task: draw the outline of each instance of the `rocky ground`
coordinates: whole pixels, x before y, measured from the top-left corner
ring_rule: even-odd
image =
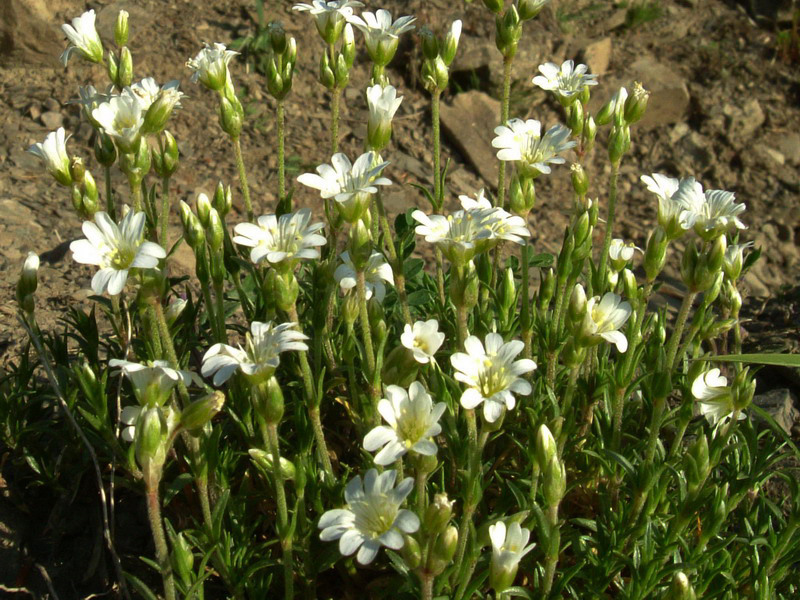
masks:
[[[800,182],[800,75],[797,62],[784,59],[777,45],[779,31],[788,29],[788,11],[779,1],[663,0],[652,20],[632,24],[626,3],[583,0],[555,0],[536,21],[527,24],[513,73],[512,116],[540,119],[547,127],[562,118],[557,104],[529,82],[540,63],[574,58],[587,63],[602,83],[592,92],[598,105],[619,87],[639,80],[652,94],[647,116],[635,127],[632,151],[623,164],[617,234],[642,246],[656,216],[655,200],[638,180],[642,172],[697,177],[706,187],[732,190],[747,207],[744,219],[750,226],[742,237],[763,248],[763,258],[745,280],[753,322],[750,341],[765,347],[784,349],[798,334],[797,292],[787,292],[797,284],[800,261],[797,244]],[[43,328],[56,329],[64,308],[87,300],[90,271],[72,263],[67,244],[82,235],[67,193],[47,175],[26,148],[60,125],[73,135],[69,147],[101,178],[87,147],[91,131],[70,101],[77,96],[77,86],[105,81],[103,72],[74,59],[66,71],[57,59],[66,44],[58,26],[90,7],[98,11],[98,30],[108,40],[118,10],[129,10],[136,78],[180,79],[187,96],[170,124],[182,152],[182,166],[172,181],[172,197],[192,201],[199,191],[211,192],[219,179],[236,184],[235,162],[229,142],[218,126],[213,96],[190,82],[184,63],[206,42],[229,42],[253,32],[256,13],[250,0],[141,0],[135,1],[6,0],[0,8],[0,307],[0,365],[16,361],[22,337],[15,318],[14,287],[23,258],[31,249],[42,255],[37,311]],[[494,25],[480,1],[432,0],[384,1],[394,14],[415,14],[419,23],[440,30],[456,18],[464,19],[464,33],[442,115],[446,158],[450,159],[449,197],[496,185],[496,164],[489,144],[499,111],[497,95],[502,66],[493,44]],[[289,176],[294,176],[328,160],[328,95],[315,80],[322,45],[308,17],[291,12],[292,1],[267,1],[267,19],[279,19],[297,40],[299,56],[293,91],[287,102]],[[419,50],[407,39],[389,75],[405,97],[396,120],[394,143],[385,157],[393,163],[386,174],[396,182],[386,201],[394,213],[416,206],[427,209],[424,199],[411,183],[429,184],[431,131],[428,96],[418,85]],[[239,62],[232,67],[248,115],[242,138],[251,187],[258,209],[272,211],[277,190],[274,109],[261,77]],[[530,218],[537,250],[554,252],[560,242],[570,193],[568,168],[560,168],[537,184],[538,206]],[[341,132],[343,151],[355,156],[362,146],[365,130],[363,90],[369,78],[365,55],[362,51],[345,97]],[[787,429],[793,426],[795,378],[791,373],[775,372],[766,388],[790,389],[782,397]],[[603,203],[608,169],[601,139],[589,165],[595,191]],[[294,195],[298,204],[318,208],[317,194],[300,186]],[[193,267],[189,253],[178,253],[179,270]],[[677,292],[680,286],[676,265],[667,273]],[[172,240],[179,235],[177,212],[173,211]],[[118,177],[119,190],[125,194],[125,181]]]

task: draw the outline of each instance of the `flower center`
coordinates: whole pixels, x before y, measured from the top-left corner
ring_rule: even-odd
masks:
[[[133,247],[126,245],[116,246],[118,247],[109,248],[106,258],[110,266],[116,270],[123,270],[129,268],[135,257],[136,251]]]
[[[505,365],[494,363],[487,357],[484,361],[482,371],[479,376],[479,388],[484,398],[490,398],[494,395],[507,389],[509,382],[508,371]]]
[[[361,533],[373,539],[377,538],[391,529],[397,516],[398,508],[386,495],[374,495],[368,496],[365,500],[353,503],[350,507],[355,516],[355,526]]]

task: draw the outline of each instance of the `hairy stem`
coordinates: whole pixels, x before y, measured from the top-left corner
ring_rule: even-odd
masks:
[[[239,137],[232,137],[232,139],[240,182],[242,189],[248,221],[252,222],[254,219],[254,214],[250,197],[248,182],[242,154],[241,145]]]
[[[608,254],[612,239],[616,207],[618,181],[620,161],[618,160],[611,164],[611,172],[609,186],[609,198],[608,211],[603,249],[600,258],[600,265],[598,269],[598,279],[596,293],[602,295],[606,287],[607,279],[607,270]]]
[[[158,489],[160,480],[153,481],[146,478],[147,511],[155,546],[157,562],[160,568],[164,587],[165,600],[175,600],[176,596],[173,573],[163,525]]]
[[[161,209],[159,217],[160,233],[160,245],[167,251],[169,250],[168,245],[168,230],[169,208],[169,186],[170,178],[165,176],[162,180],[162,198]]]
[[[289,521],[283,474],[280,465],[279,439],[277,429],[277,423],[269,423],[267,427],[267,438],[269,450],[272,455],[273,473],[275,484],[279,534],[283,553],[284,569],[284,583],[285,599],[290,600],[294,598],[292,536],[288,533]]]
[[[509,119],[511,73],[513,60],[513,56],[505,56],[503,66],[503,88],[501,100],[501,106],[500,125],[505,125]],[[500,160],[498,167],[498,190],[496,198],[496,206],[504,207],[505,199],[505,187],[506,165],[505,161]]]
[[[441,186],[441,151],[440,128],[440,102],[441,90],[436,89],[432,94],[432,104],[431,108],[432,116],[433,140],[434,182],[434,209],[437,211],[441,209],[443,197]]]
[[[282,206],[286,196],[285,185],[285,113],[283,100],[278,100],[277,105],[276,123],[278,142],[278,206]],[[287,210],[291,207],[285,207]]]

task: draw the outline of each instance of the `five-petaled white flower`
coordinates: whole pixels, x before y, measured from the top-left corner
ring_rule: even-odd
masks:
[[[587,73],[588,67],[582,63],[575,66],[574,60],[565,60],[560,68],[555,63],[549,62],[539,66],[540,75],[533,78],[532,82],[544,90],[551,91],[562,101],[569,101],[583,91],[586,86],[597,85],[596,75]]]
[[[726,377],[721,375],[720,369],[714,368],[696,377],[692,384],[692,395],[698,400],[700,411],[707,419],[712,426],[723,423],[733,416],[735,411],[732,394]],[[738,419],[745,419],[745,413],[739,412]]]
[[[615,344],[620,353],[626,352],[628,345],[627,337],[619,330],[629,318],[632,312],[631,305],[616,294],[608,292],[601,298],[597,295],[588,301],[581,331],[581,336],[591,345],[599,344],[603,340]]]
[[[412,325],[406,324],[401,339],[402,345],[411,351],[415,360],[422,364],[426,364],[430,362],[435,362],[434,356],[445,340],[445,335],[438,330],[438,322],[435,318],[427,321],[417,321]]]
[[[250,332],[246,334],[245,348],[237,348],[221,343],[214,344],[204,355],[201,370],[203,377],[214,375],[213,380],[214,385],[220,385],[226,381],[238,370],[255,383],[266,381],[280,364],[279,354],[286,351],[307,351],[308,347],[304,342],[308,337],[295,329],[295,323],[289,322],[277,325],[270,322],[264,323],[255,321],[251,323]]]
[[[225,85],[228,78],[228,65],[233,56],[240,53],[227,49],[225,45],[220,43],[214,43],[212,47],[207,44],[194,58],[187,61],[186,65],[193,73],[191,79],[192,83],[198,81],[211,90],[220,91]]]
[[[675,239],[694,226],[698,216],[691,208],[703,202],[703,194],[702,187],[694,178],[690,177],[679,180],[655,172],[652,176],[642,175],[640,179],[646,185],[648,190],[655,194],[658,199],[658,223],[665,231],[669,239]]]
[[[393,271],[381,253],[373,252],[367,262],[365,269],[365,277],[366,299],[370,299],[374,295],[377,302],[382,302],[385,296],[386,290],[384,282],[394,285]],[[334,272],[334,277],[344,294],[356,287],[357,271],[347,251],[339,255],[343,262]]]
[[[187,386],[194,382],[201,385],[199,378],[193,372],[171,368],[168,362],[163,360],[156,360],[144,364],[118,359],[111,359],[108,365],[112,367],[120,367],[121,372],[130,380],[135,394],[142,406],[150,406],[163,405],[167,402],[174,387],[181,381]]]
[[[70,172],[70,163],[66,148],[66,141],[70,137],[66,135],[63,127],[59,127],[56,131],[48,133],[43,142],[38,142],[29,147],[28,151],[38,157],[51,175],[61,184],[67,186],[71,185],[72,179]]]
[[[173,107],[180,108],[179,99],[185,95],[177,89],[181,83],[177,80],[172,80],[166,83],[162,87],[158,85],[154,78],[147,77],[125,89],[123,92],[134,96],[139,101],[142,111],[146,111],[159,96],[165,94],[174,97],[174,102]]]
[[[360,17],[355,15],[348,17],[348,21],[361,30],[365,37],[368,53],[372,61],[378,65],[385,66],[392,60],[399,44],[399,35],[414,29],[413,23],[417,17],[409,16],[403,16],[393,21],[390,12],[384,9],[380,9],[375,13],[364,11]]]
[[[382,546],[395,550],[401,549],[404,544],[403,534],[410,534],[419,530],[420,522],[418,516],[411,511],[399,508],[413,488],[413,478],[407,477],[396,486],[397,470],[388,470],[378,475],[377,469],[370,469],[366,474],[363,481],[358,474],[346,485],[345,494],[346,508],[326,511],[319,520],[318,527],[322,530],[319,538],[323,541],[339,540],[339,550],[343,556],[350,556],[357,551],[356,560],[363,565],[371,563]]]
[[[95,213],[95,223],[87,221],[83,223],[82,229],[86,238],[72,242],[70,246],[75,261],[82,264],[98,265],[100,269],[93,277],[91,287],[95,293],[100,294],[107,290],[110,295],[118,295],[125,286],[130,269],[137,268],[141,269],[156,268],[160,259],[167,257],[164,249],[156,243],[144,240],[145,213],[129,211],[117,226],[103,210]]]
[[[236,236],[232,239],[235,243],[252,248],[250,255],[252,262],[256,264],[264,259],[273,266],[281,264],[290,270],[301,259],[315,259],[320,257],[319,246],[326,244],[326,238],[318,233],[323,227],[322,223],[310,224],[312,214],[309,208],[301,208],[297,212],[284,214],[279,217],[272,215],[262,215],[257,220],[257,224],[243,223],[237,224],[234,229]]]
[[[540,122],[532,119],[525,121],[516,118],[508,121],[508,126],[500,125],[493,131],[497,135],[492,142],[492,146],[498,149],[497,156],[499,160],[515,162],[521,174],[525,176],[533,177],[551,172],[550,164],[563,164],[565,159],[557,155],[577,145],[575,141],[568,140],[572,131],[560,124],[554,125],[542,136]]]
[[[92,112],[92,117],[117,144],[123,152],[131,153],[136,151],[141,137],[144,121],[145,111],[137,96],[132,93],[126,93],[121,95],[112,97],[107,101],[100,104]]]
[[[734,193],[723,190],[706,190],[704,194],[704,201],[693,206],[696,215],[695,232],[705,240],[710,241],[732,229],[746,229],[746,225],[739,219],[739,215],[746,210],[745,204],[736,204]]]
[[[530,534],[529,530],[520,526],[519,522],[515,521],[507,526],[503,521],[500,521],[489,527],[489,534],[492,545],[492,555],[490,571],[491,584],[499,594],[512,584],[517,571],[520,560],[534,548],[535,544],[528,545]]]
[[[441,401],[434,406],[430,396],[420,382],[411,382],[408,392],[400,386],[390,385],[386,388],[387,398],[380,400],[377,407],[380,414],[389,426],[381,425],[371,430],[364,438],[363,445],[368,452],[373,452],[381,448],[374,458],[375,464],[382,466],[390,465],[408,452],[429,456],[436,455],[437,447],[432,438],[440,433],[442,428],[438,422],[447,405]]]
[[[300,3],[293,5],[293,11],[307,12],[314,17],[316,27],[321,37],[329,44],[335,43],[341,33],[346,20],[352,17],[354,8],[362,7],[364,3],[354,0],[313,0],[312,4]]]
[[[451,357],[451,364],[456,370],[454,375],[455,379],[469,386],[462,394],[460,401],[462,406],[467,409],[473,409],[482,403],[484,404],[484,416],[487,422],[492,423],[498,420],[505,409],[512,410],[516,403],[515,394],[528,395],[532,389],[530,383],[520,376],[537,368],[536,363],[529,359],[513,360],[524,348],[522,341],[516,340],[504,343],[502,336],[496,333],[488,333],[485,339],[485,347],[477,336],[470,336],[464,343],[466,353],[454,353]]]
[[[70,44],[60,57],[65,67],[73,51],[78,51],[83,58],[91,62],[98,63],[103,63],[103,46],[95,26],[96,12],[92,9],[73,19],[71,24],[62,24],[62,30],[69,40]]]

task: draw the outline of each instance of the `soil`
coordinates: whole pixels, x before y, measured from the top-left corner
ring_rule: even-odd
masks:
[[[592,95],[601,103],[638,75],[662,110],[634,128],[632,150],[623,162],[615,235],[642,245],[656,218],[656,202],[638,176],[658,172],[678,177],[693,175],[706,187],[730,190],[748,207],[743,220],[750,226],[741,236],[763,248],[762,258],[746,277],[745,286],[754,320],[767,305],[767,324],[775,313],[775,297],[798,282],[800,256],[798,252],[800,172],[800,71],[777,50],[778,31],[788,29],[787,12],[774,3],[709,0],[662,0],[657,18],[632,26],[621,3],[557,0],[534,21],[527,24],[514,69],[512,116],[539,119],[547,126],[561,119],[560,106],[529,82],[541,62],[583,58],[604,68]],[[58,61],[58,52],[66,45],[58,26],[91,7],[98,12],[98,31],[108,41],[119,9],[129,10],[135,79],[152,75],[159,83],[178,78],[187,95],[169,123],[182,151],[181,167],[172,180],[172,241],[181,234],[176,199],[192,202],[200,191],[211,193],[219,179],[234,185],[236,213],[228,223],[243,221],[235,162],[230,142],[218,126],[213,94],[191,82],[184,63],[206,42],[229,42],[254,32],[255,3],[248,0],[144,0],[134,1],[11,0],[0,28],[0,335],[0,365],[16,362],[24,338],[15,316],[14,288],[23,259],[31,249],[42,256],[36,312],[42,329],[57,329],[65,307],[88,302],[91,269],[75,265],[68,251],[69,241],[83,237],[67,191],[50,178],[26,149],[61,124],[72,134],[70,154],[79,154],[100,184],[103,174],[88,150],[91,130],[70,100],[77,97],[77,86],[105,81],[103,70],[73,58],[66,70]],[[286,103],[290,180],[328,160],[329,95],[316,80],[322,44],[308,16],[291,12],[292,1],[267,2],[267,20],[280,19],[300,49],[293,89]],[[425,200],[412,183],[430,184],[431,132],[428,94],[416,82],[420,54],[408,39],[390,69],[390,78],[405,98],[395,121],[394,141],[384,157],[392,163],[386,173],[395,183],[386,200],[394,214],[415,206],[430,211]],[[451,104],[455,95],[473,88],[497,97],[502,63],[493,46],[494,23],[479,0],[468,4],[451,0],[385,0],[393,14],[416,14],[418,22],[440,32],[456,17],[465,22],[460,52],[479,57],[469,65],[463,60],[443,101]],[[234,62],[233,75],[247,113],[242,142],[252,195],[258,212],[273,212],[277,190],[274,106],[261,76]],[[537,250],[556,252],[568,215],[569,169],[562,166],[537,182],[537,207],[530,218]],[[366,131],[363,94],[369,78],[366,52],[361,49],[343,103],[340,149],[352,157],[360,153]],[[483,179],[452,137],[444,137],[444,158],[450,160],[449,199],[497,184]],[[608,170],[603,139],[599,139],[589,165],[594,194],[604,201]],[[777,332],[767,327],[770,347],[785,347],[782,337],[797,330],[796,310],[777,311],[792,320]],[[321,209],[316,191],[296,185],[295,205]],[[177,270],[192,271],[190,252],[178,252]],[[127,194],[127,184],[118,172],[113,178],[118,193]],[[680,289],[676,263],[667,273],[671,286]],[[760,4],[770,4],[764,15],[758,14]]]

